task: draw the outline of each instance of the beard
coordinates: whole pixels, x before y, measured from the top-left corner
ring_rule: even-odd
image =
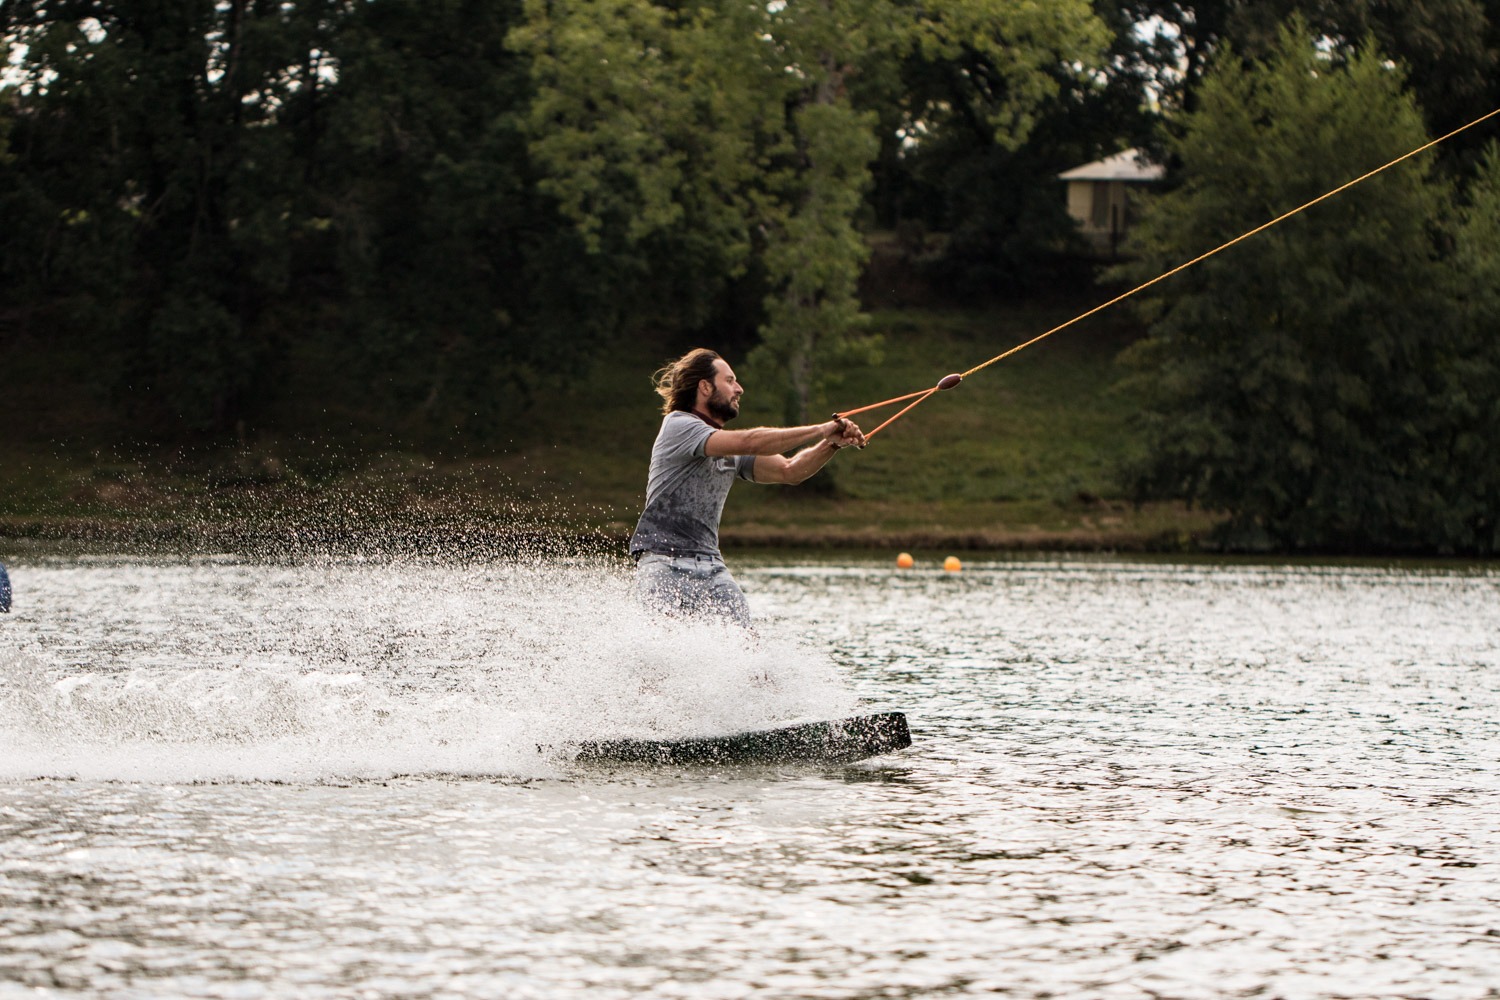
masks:
[[[737,416],[739,411],[739,405],[737,401],[716,390],[707,402],[706,407],[710,415],[722,423],[730,420]]]

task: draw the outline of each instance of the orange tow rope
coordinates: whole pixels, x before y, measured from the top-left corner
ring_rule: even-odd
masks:
[[[1385,164],[1339,186],[1267,222],[1050,329],[1043,333],[961,373],[946,375],[934,387],[865,406],[837,413],[837,417],[846,417],[908,400],[913,401],[872,430],[865,433],[867,440],[938,391],[955,387],[967,377],[1140,292],[1257,234],[1339,193],[1500,114],[1498,108]]]

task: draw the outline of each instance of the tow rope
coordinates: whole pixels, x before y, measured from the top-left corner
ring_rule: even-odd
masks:
[[[864,406],[836,413],[835,417],[844,418],[898,403],[910,401],[907,405],[865,435],[869,439],[936,393],[955,387],[968,377],[1052,335],[1100,312],[1203,261],[1384,171],[1500,114],[1500,107],[1490,112],[1436,139],[1430,141],[1285,213],[1078,315],[961,373],[946,375],[932,387]]]

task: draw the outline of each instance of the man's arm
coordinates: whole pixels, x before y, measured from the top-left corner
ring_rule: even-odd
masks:
[[[830,461],[839,448],[828,439],[824,439],[789,458],[781,455],[760,456],[756,457],[752,475],[755,483],[793,485],[803,482]]]
[[[783,428],[756,428],[741,430],[718,429],[712,432],[705,442],[705,454],[711,457],[748,455],[761,456],[776,456],[809,443],[818,438],[828,439],[841,433],[841,428],[847,421],[833,420],[822,424]]]
[[[843,447],[865,445],[865,436],[853,422],[842,418],[833,422],[834,433],[788,458],[779,454],[756,456],[752,474],[754,481],[758,483],[794,485],[803,482],[824,466]]]

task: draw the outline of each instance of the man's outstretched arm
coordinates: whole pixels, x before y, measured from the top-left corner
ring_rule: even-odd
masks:
[[[854,427],[848,420],[838,419],[819,424],[782,428],[761,427],[742,430],[716,429],[705,441],[705,454],[711,457],[750,455],[767,457],[776,456],[819,439],[837,438],[846,426]],[[864,444],[860,434],[858,444]]]
[[[755,482],[774,484],[796,484],[804,481],[824,466],[843,447],[864,445],[865,437],[856,425],[846,419],[833,421],[835,432],[789,458],[779,454],[757,456],[752,474]]]

